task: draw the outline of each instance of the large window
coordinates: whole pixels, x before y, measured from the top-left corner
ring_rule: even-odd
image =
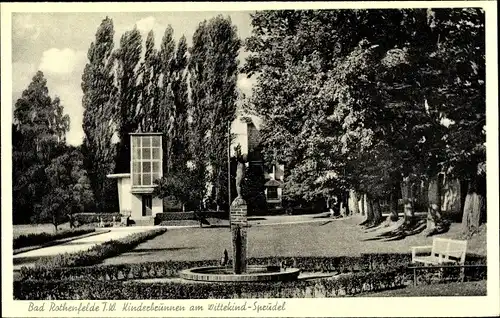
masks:
[[[162,174],[162,158],[161,135],[131,135],[132,149],[132,186],[152,186],[155,180],[160,178]]]
[[[278,194],[277,189],[279,188],[272,186],[267,188],[267,198],[270,199],[278,199]]]

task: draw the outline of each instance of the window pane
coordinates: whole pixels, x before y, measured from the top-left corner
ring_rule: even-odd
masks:
[[[140,147],[140,138],[138,138],[134,136],[130,137],[132,138],[132,143],[133,147]]]
[[[276,199],[278,198],[277,189],[276,187],[268,187],[267,192],[267,197],[270,199]]]
[[[142,159],[151,159],[151,149],[149,148],[143,148],[142,151]]]
[[[132,179],[133,185],[140,185],[140,179],[141,181],[140,176],[142,175],[138,174],[133,174],[133,181]]]
[[[142,165],[142,172],[145,173],[150,173],[151,171],[151,162],[143,162]]]
[[[143,179],[141,180],[143,181],[142,185],[150,185],[152,184],[152,180],[151,180],[152,178],[151,173],[146,173],[142,174]]]
[[[152,136],[152,146],[155,147],[160,147],[160,143],[161,137],[159,136]]]
[[[153,162],[153,173],[154,173],[159,175],[160,171],[160,162]]]
[[[140,167],[141,169],[140,164],[139,162],[133,162],[133,166],[132,169],[133,169],[132,173],[139,173],[141,172]]]
[[[141,149],[139,148],[137,148],[133,150],[133,158],[131,159],[136,160],[136,159],[139,160],[141,159]]]
[[[142,147],[150,147],[151,145],[151,136],[143,136],[142,139]]]
[[[161,159],[160,156],[160,148],[153,148],[152,151],[153,151],[152,153],[153,155],[153,159],[159,160]]]

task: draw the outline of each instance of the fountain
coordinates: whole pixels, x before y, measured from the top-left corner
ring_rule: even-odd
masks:
[[[247,216],[247,206],[245,201],[241,195],[241,183],[244,178],[245,164],[243,157],[238,160],[236,179],[237,196],[232,203],[230,207],[230,227],[232,239],[232,268],[227,266],[211,266],[192,268],[184,270],[180,272],[180,277],[187,280],[214,282],[258,282],[281,281],[293,280],[297,279],[300,273],[300,269],[294,268],[283,268],[279,266],[257,266],[247,265],[246,255],[247,253],[247,229],[248,225]]]

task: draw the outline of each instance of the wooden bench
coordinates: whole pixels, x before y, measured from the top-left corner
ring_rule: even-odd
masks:
[[[412,264],[423,264],[424,267],[429,265],[436,266],[442,265],[443,267],[447,267],[455,265],[461,267],[462,267],[461,280],[464,280],[463,270],[465,261],[467,246],[467,241],[442,238],[434,238],[432,246],[416,246],[411,248],[412,252]],[[414,270],[414,282],[416,285],[416,271],[419,267],[412,267]],[[427,255],[420,255],[424,253]]]

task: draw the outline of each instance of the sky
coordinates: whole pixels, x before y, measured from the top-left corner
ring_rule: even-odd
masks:
[[[80,145],[83,137],[82,120],[83,116],[81,78],[87,59],[86,55],[90,45],[94,40],[97,29],[103,19],[108,16],[113,20],[115,35],[115,49],[119,44],[119,40],[123,33],[132,29],[136,25],[143,36],[144,42],[148,32],[153,29],[155,36],[155,43],[158,48],[165,30],[168,25],[172,26],[176,40],[185,35],[190,46],[192,40],[192,36],[199,23],[220,14],[230,17],[232,22],[237,28],[238,34],[241,40],[251,35],[250,11],[208,12],[184,12],[166,12],[96,13],[92,12],[86,13],[13,13],[12,18],[12,90],[14,103],[28,86],[36,72],[40,70],[44,73],[49,91],[51,97],[59,96],[65,111],[70,117],[71,124],[67,137],[67,143],[74,145]],[[253,79],[248,79],[243,74],[238,77],[238,88],[247,96],[251,91]],[[242,51],[239,58],[242,65],[246,53]]]

